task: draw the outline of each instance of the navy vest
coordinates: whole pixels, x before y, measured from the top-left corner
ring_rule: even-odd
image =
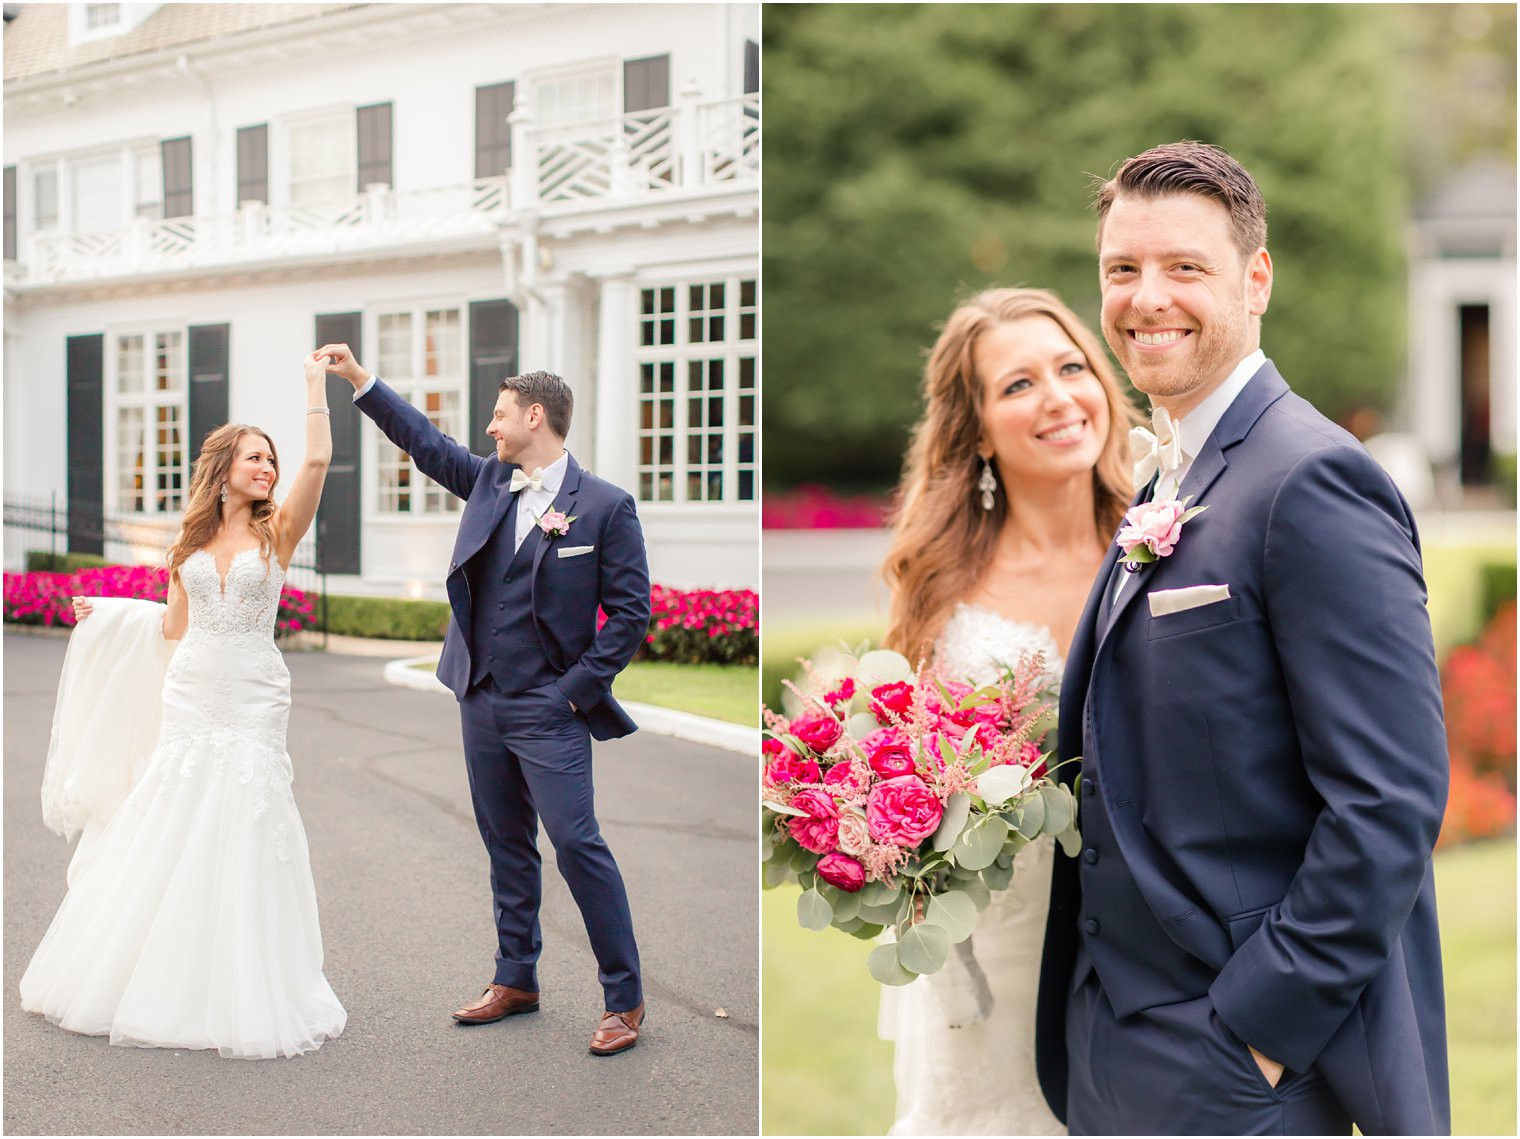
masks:
[[[480,684],[489,673],[500,691],[509,694],[540,687],[557,679],[561,671],[552,667],[539,636],[532,610],[532,577],[534,553],[543,536],[532,528],[515,554],[513,549],[518,504],[514,501],[483,548],[466,564],[465,571],[471,594],[471,626],[469,632],[472,687]]]
[[[1137,810],[1132,801],[1110,804],[1102,789],[1102,777],[1092,759],[1091,711],[1084,706],[1084,745],[1080,823],[1083,845],[1079,867],[1082,907],[1078,920],[1082,948],[1097,973],[1116,1016],[1124,1017],[1141,1009],[1198,997],[1207,993],[1217,973],[1178,944],[1162,927],[1142,894],[1122,854],[1111,825],[1110,810]],[[1076,976],[1082,976],[1080,953]]]

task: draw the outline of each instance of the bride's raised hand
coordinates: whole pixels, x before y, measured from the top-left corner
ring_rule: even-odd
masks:
[[[308,383],[323,381],[330,366],[330,356],[314,352],[303,359],[305,375]]]
[[[73,596],[72,602],[76,623],[91,615],[93,611],[93,607],[89,601],[84,597],[80,596]]]

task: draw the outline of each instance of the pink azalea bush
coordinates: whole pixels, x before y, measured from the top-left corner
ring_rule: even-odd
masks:
[[[33,572],[4,574],[3,620],[9,623],[69,627],[76,623],[72,605],[72,596],[133,598],[163,603],[167,598],[168,572],[164,567],[114,565],[80,570],[73,573]],[[281,636],[311,627],[314,622],[314,596],[287,585],[282,588],[276,623],[276,635]]]
[[[758,596],[755,590],[686,590],[655,584],[651,590],[651,619],[639,659],[700,663],[754,665],[758,659]],[[598,612],[598,627],[605,623],[605,614]]]

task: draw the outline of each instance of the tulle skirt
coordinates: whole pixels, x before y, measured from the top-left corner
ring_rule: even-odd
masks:
[[[306,836],[291,791],[291,761],[284,748],[290,680],[277,650],[249,653],[246,646],[187,640],[172,662],[163,692],[163,729],[126,799],[105,824],[86,826],[69,870],[69,891],[21,981],[22,1006],[75,1033],[108,1036],[112,1044],[216,1050],[225,1057],[271,1058],[308,1052],[342,1031],[347,1016],[323,974],[323,948]]]

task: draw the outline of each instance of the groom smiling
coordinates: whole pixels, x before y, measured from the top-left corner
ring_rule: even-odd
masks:
[[[503,380],[487,432],[496,443],[495,461],[477,456],[441,433],[423,413],[358,364],[345,344],[319,348],[355,390],[354,403],[431,478],[466,502],[446,582],[451,615],[437,676],[459,698],[467,769],[478,826],[489,855],[498,944],[494,977],[480,998],[451,1014],[459,1024],[480,1025],[540,1008],[536,966],[540,950],[541,874],[536,838],[540,817],[554,847],[557,864],[581,912],[604,989],[606,1010],[589,1043],[593,1056],[624,1052],[638,1043],[644,1014],[639,961],[624,882],[598,827],[593,808],[591,740],[626,736],[637,727],[609,692],[613,679],[633,658],[647,634],[651,603],[645,546],[631,495],[583,471],[564,446],[573,408],[571,390],[556,374],[533,372]],[[608,619],[597,628],[599,606]]]
[[[1259,345],[1273,280],[1263,199],[1250,175],[1221,148],[1183,141],[1128,159],[1097,196],[1103,333],[1135,386],[1151,397],[1155,435],[1137,429],[1137,501],[1098,577],[1067,659],[1059,726],[1061,755],[1081,757],[1081,858],[1056,863],[1037,1020],[1038,1067],[1048,1101],[1075,1134],[1348,1134],[1446,1134],[1449,1104],[1441,965],[1431,860],[1448,787],[1442,706],[1413,515],[1393,483],[1354,439],[1293,394]]]

